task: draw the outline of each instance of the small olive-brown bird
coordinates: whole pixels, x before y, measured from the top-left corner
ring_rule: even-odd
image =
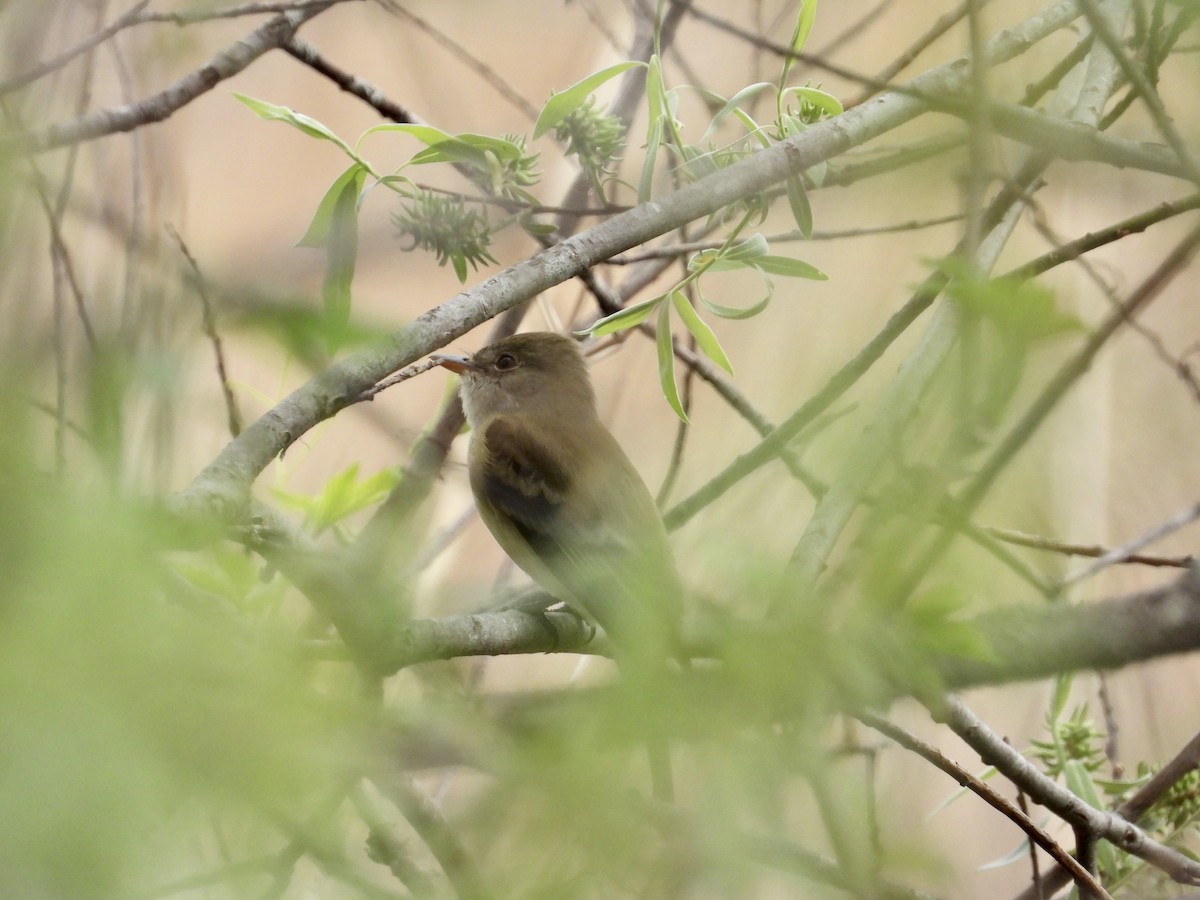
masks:
[[[504,551],[541,587],[598,623],[610,635],[620,664],[627,674],[651,677],[671,655],[682,659],[679,629],[682,590],[659,512],[649,491],[621,447],[600,421],[586,363],[575,341],[556,333],[523,333],[500,340],[469,356],[435,355],[435,362],[461,375],[461,399],[471,431],[468,476],[481,517]]]

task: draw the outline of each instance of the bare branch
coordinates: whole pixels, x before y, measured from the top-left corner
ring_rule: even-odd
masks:
[[[1046,807],[1072,825],[1095,837],[1101,838],[1161,869],[1178,882],[1193,885],[1200,884],[1200,864],[1181,853],[1156,841],[1131,822],[1117,814],[1091,807],[1072,792],[1046,776],[1032,763],[998,736],[955,697],[948,697],[932,711],[935,718],[945,723],[978,752],[983,761],[994,766],[1017,785],[1034,801]]]
[[[135,104],[98,110],[70,121],[0,138],[0,152],[17,152],[38,153],[120,132],[126,132],[151,123],[162,121],[218,84],[239,73],[262,55],[285,44],[302,24],[336,4],[340,0],[323,0],[279,15],[216,55],[199,69],[183,77],[164,90]]]
[[[881,717],[868,713],[858,713],[856,718],[931,763],[1015,823],[1029,837],[1030,841],[1043,849],[1067,871],[1077,884],[1091,890],[1096,897],[1112,900],[1111,896],[1090,872],[1082,866],[1047,832],[1036,824],[1019,808],[992,789],[984,782],[944,755],[936,748]]]

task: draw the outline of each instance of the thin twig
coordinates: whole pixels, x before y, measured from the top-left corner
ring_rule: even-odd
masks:
[[[1157,841],[1121,815],[1090,806],[1069,790],[1048,777],[1020,753],[1006,743],[956,697],[948,696],[930,710],[936,720],[946,724],[978,753],[984,762],[994,766],[1029,795],[1031,799],[1049,809],[1075,828],[1083,828],[1089,836],[1106,839],[1121,849],[1159,868],[1180,883],[1200,885],[1200,864],[1181,853]]]
[[[392,0],[380,0],[381,5],[393,15],[416,26],[478,76],[520,112],[532,121],[537,119],[539,110],[519,93],[498,73],[473,53],[438,28],[409,9]]]
[[[280,48],[335,83],[343,90],[357,97],[367,103],[386,119],[401,124],[416,123],[417,119],[405,108],[386,97],[378,87],[363,80],[357,76],[334,65],[320,55],[314,46],[293,36],[282,44]]]
[[[868,9],[863,14],[814,52],[819,56],[827,57],[865,34],[869,27],[880,22],[888,7],[893,4],[896,0],[879,0],[876,4]]]
[[[97,110],[69,121],[3,137],[0,141],[0,149],[37,153],[127,131],[167,119],[177,111],[217,85],[239,73],[264,54],[286,42],[300,26],[342,0],[319,0],[276,16],[217,54],[202,66],[161,91],[136,103]]]
[[[468,850],[460,841],[453,828],[427,796],[411,783],[406,775],[390,771],[383,771],[369,778],[384,797],[398,809],[432,852],[459,897],[480,900],[493,896]]]
[[[1068,871],[1077,883],[1094,891],[1098,897],[1112,899],[1102,885],[1047,832],[1036,824],[1016,806],[995,791],[983,781],[944,755],[936,748],[883,718],[870,713],[859,713],[856,718],[932,764],[1007,817],[1032,840]]]
[[[1174,374],[1178,376],[1195,399],[1200,403],[1200,384],[1188,364],[1181,358],[1177,358],[1171,354],[1161,336],[1143,323],[1136,320],[1130,323],[1134,331],[1145,339],[1157,357],[1169,367]],[[1088,277],[1114,306],[1118,304],[1116,288],[1103,278],[1094,265],[1081,257],[1076,260]],[[1056,235],[1040,210],[1035,213],[1033,220],[1036,227],[1052,244],[1062,245],[1064,241]]]
[[[1200,208],[1200,193],[1196,193],[1175,201],[1165,201],[1146,211],[1129,217],[1100,230],[1088,233],[1004,274],[999,277],[1020,282],[1033,278],[1065,262],[1071,261],[1092,250],[1135,233],[1140,233],[1150,226],[1186,212]]]
[[[378,394],[386,389],[437,367],[438,363],[430,359],[421,362],[404,368],[387,377],[363,392],[358,399],[362,401],[372,400]]]
[[[1200,518],[1200,504],[1196,504],[1184,510],[1124,545],[1110,550],[1102,554],[1091,564],[1075,574],[1064,579],[1062,583],[1063,587],[1069,586],[1094,575],[1103,569],[1113,564],[1127,561],[1139,550]],[[1192,560],[1188,556],[1185,566]]]
[[[964,17],[970,6],[970,2],[965,2],[938,19],[931,27],[871,80],[872,84],[860,94],[848,101],[847,106],[859,105],[874,96],[880,89],[876,84],[887,84],[931,45]]]
[[[808,237],[796,229],[764,235],[769,244],[796,241],[829,241],[921,230],[961,221],[962,214],[952,214],[928,219],[916,219],[894,224],[834,230],[815,230]],[[653,259],[669,259],[720,247],[725,243],[719,240],[705,240],[673,243],[643,251],[616,256],[606,261],[605,265],[630,265]]]
[[[138,21],[143,10],[149,4],[149,0],[140,0],[132,8],[105,27],[97,31],[66,51],[48,60],[41,62],[28,71],[0,82],[0,96],[10,93],[57,70],[76,58],[106,41],[118,32]]]
[[[1130,821],[1139,821],[1160,798],[1182,778],[1200,768],[1200,733],[1198,733],[1166,764],[1149,779],[1127,800],[1118,807],[1117,813]],[[1057,867],[1046,874],[1040,883],[1023,892],[1016,900],[1041,900],[1042,895],[1049,896],[1060,890],[1070,880],[1063,869]]]
[[[396,878],[418,897],[434,896],[437,892],[433,881],[413,860],[403,840],[393,832],[382,811],[360,784],[350,793],[350,800],[358,816],[368,829],[367,854],[371,860],[388,868]]]
[[[1114,550],[1098,545],[1084,545],[1066,542],[1037,535],[1028,534],[1017,530],[994,527],[987,527],[986,532],[1006,543],[1064,555],[1097,558],[1110,554]],[[1113,561],[1118,563],[1136,564],[1154,567],[1188,568],[1195,559],[1192,555],[1172,557],[1151,556],[1131,553]]]
[[[168,233],[177,245],[192,271],[197,292],[201,304],[202,316],[202,328],[213,349],[217,373],[226,406],[228,428],[232,437],[236,437],[242,430],[242,421],[235,395],[231,385],[221,339],[216,329],[215,315],[204,278],[195,259],[186,244],[173,225],[168,223],[165,227]]]

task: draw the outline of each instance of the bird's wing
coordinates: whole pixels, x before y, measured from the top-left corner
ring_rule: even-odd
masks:
[[[528,430],[506,418],[497,418],[487,425],[483,439],[487,451],[474,486],[484,499],[509,518],[535,549],[553,530],[570,482],[569,474],[563,465]]]
[[[655,659],[675,651],[661,648],[676,638],[680,587],[661,524],[649,493],[611,435],[599,428],[580,437],[586,444],[612,443],[587,457],[604,463],[603,474],[566,467],[560,454],[567,451],[576,465],[586,456],[564,447],[553,453],[532,431],[517,420],[499,416],[486,425],[480,437],[486,449],[480,465],[472,467],[472,485],[490,529],[510,556],[547,590],[586,613],[608,631],[628,643],[631,633],[647,634]],[[584,489],[572,479],[583,479]]]
[[[583,572],[609,567],[602,561],[616,559],[631,551],[630,535],[621,534],[591,499],[576,492],[571,496],[570,515],[564,514],[572,477],[558,455],[551,452],[531,431],[512,419],[498,417],[488,424],[483,437],[487,455],[475,475],[475,490],[483,499],[511,522],[532,551],[557,580],[577,594]]]

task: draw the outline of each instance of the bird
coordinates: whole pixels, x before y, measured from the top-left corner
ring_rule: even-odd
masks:
[[[506,337],[469,356],[438,354],[432,360],[459,375],[461,399],[471,435],[468,452],[469,481],[482,520],[508,556],[542,588],[603,628],[610,638],[622,673],[656,678],[668,657],[685,660],[679,633],[683,590],[658,508],[635,467],[599,417],[587,365],[576,341],[554,332],[529,332]]]

